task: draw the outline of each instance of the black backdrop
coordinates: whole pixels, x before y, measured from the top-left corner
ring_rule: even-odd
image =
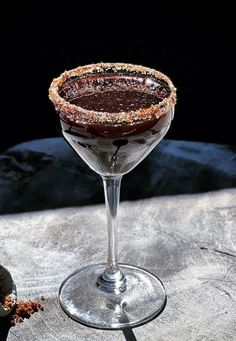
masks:
[[[218,8],[217,15],[213,9],[208,13],[197,8],[186,9],[180,14],[169,8],[157,10],[150,4],[135,7],[131,11],[126,8],[127,5],[115,4],[105,5],[100,2],[95,10],[93,2],[88,3],[86,10],[75,6],[73,2],[68,1],[61,5],[55,3],[55,7],[50,9],[43,4],[13,6],[4,12],[7,20],[7,25],[3,23],[2,32],[2,97],[0,151],[22,141],[58,135],[56,128],[56,116],[47,94],[50,81],[66,69],[74,68],[79,65],[103,61],[128,62],[153,67],[169,75],[177,88],[178,100],[175,118],[167,137],[174,139],[182,139],[232,144],[236,144],[234,118],[234,103],[233,74],[234,64],[234,42],[231,33],[233,22],[230,16],[230,9],[225,10]]]

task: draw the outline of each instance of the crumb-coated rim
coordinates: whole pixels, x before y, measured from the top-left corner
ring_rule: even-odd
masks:
[[[116,125],[125,124],[130,124],[155,118],[158,118],[170,110],[172,106],[176,103],[176,90],[170,79],[162,73],[153,69],[137,65],[121,63],[99,63],[97,64],[92,64],[78,67],[74,69],[64,72],[58,77],[52,80],[49,90],[49,99],[53,102],[55,109],[71,122],[78,124],[112,124]],[[64,82],[70,78],[70,77],[88,75],[96,73],[101,73],[111,69],[114,73],[117,72],[128,71],[140,73],[147,77],[153,77],[165,81],[169,88],[170,92],[169,96],[165,98],[157,104],[152,105],[148,108],[144,108],[132,111],[114,113],[88,110],[74,104],[72,104],[59,95],[59,91]]]

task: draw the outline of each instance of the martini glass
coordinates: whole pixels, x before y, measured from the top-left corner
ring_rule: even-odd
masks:
[[[124,329],[140,325],[150,320],[159,314],[164,308],[166,301],[165,290],[161,281],[153,274],[142,268],[125,264],[118,264],[117,241],[117,214],[119,203],[120,187],[122,176],[130,171],[145,158],[164,136],[169,128],[174,112],[174,107],[176,100],[175,88],[169,78],[161,73],[152,69],[131,64],[111,63],[101,63],[81,67],[65,72],[52,81],[49,91],[49,96],[60,118],[62,132],[65,138],[82,159],[96,172],[101,175],[104,187],[107,216],[108,242],[108,252],[107,263],[91,265],[78,270],[65,279],[59,290],[59,300],[62,308],[68,315],[77,321],[89,326],[105,329]]]

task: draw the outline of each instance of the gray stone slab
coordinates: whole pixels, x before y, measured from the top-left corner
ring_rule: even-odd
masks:
[[[116,340],[174,341],[205,340],[210,341],[235,340],[236,326],[236,189],[226,189],[202,194],[156,197],[143,200],[122,203],[120,211],[119,246],[120,261],[144,267],[160,277],[163,281],[167,290],[168,300],[165,310],[159,317],[147,324],[125,332],[119,331],[104,331],[85,327],[67,317],[58,305],[57,298],[58,289],[63,279],[73,271],[86,265],[104,261],[106,257],[106,217],[103,205],[76,207],[0,216],[0,237],[1,263],[9,269],[17,286],[19,299],[38,299],[42,294],[46,297],[45,310],[34,315],[23,323],[9,330],[7,341],[21,340],[50,341],[101,340],[105,341]]]

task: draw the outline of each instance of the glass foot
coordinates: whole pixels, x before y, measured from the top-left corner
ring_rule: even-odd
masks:
[[[119,268],[125,276],[127,288],[125,292],[116,294],[104,292],[97,285],[97,279],[103,272],[106,266],[105,264],[96,264],[80,269],[69,276],[62,284],[59,291],[59,300],[63,309],[70,317],[83,324],[93,327],[104,329],[123,329],[137,326],[149,321],[161,313],[165,306],[166,302],[166,296],[164,287],[160,280],[155,276],[149,272],[141,268],[123,264],[119,264]]]

